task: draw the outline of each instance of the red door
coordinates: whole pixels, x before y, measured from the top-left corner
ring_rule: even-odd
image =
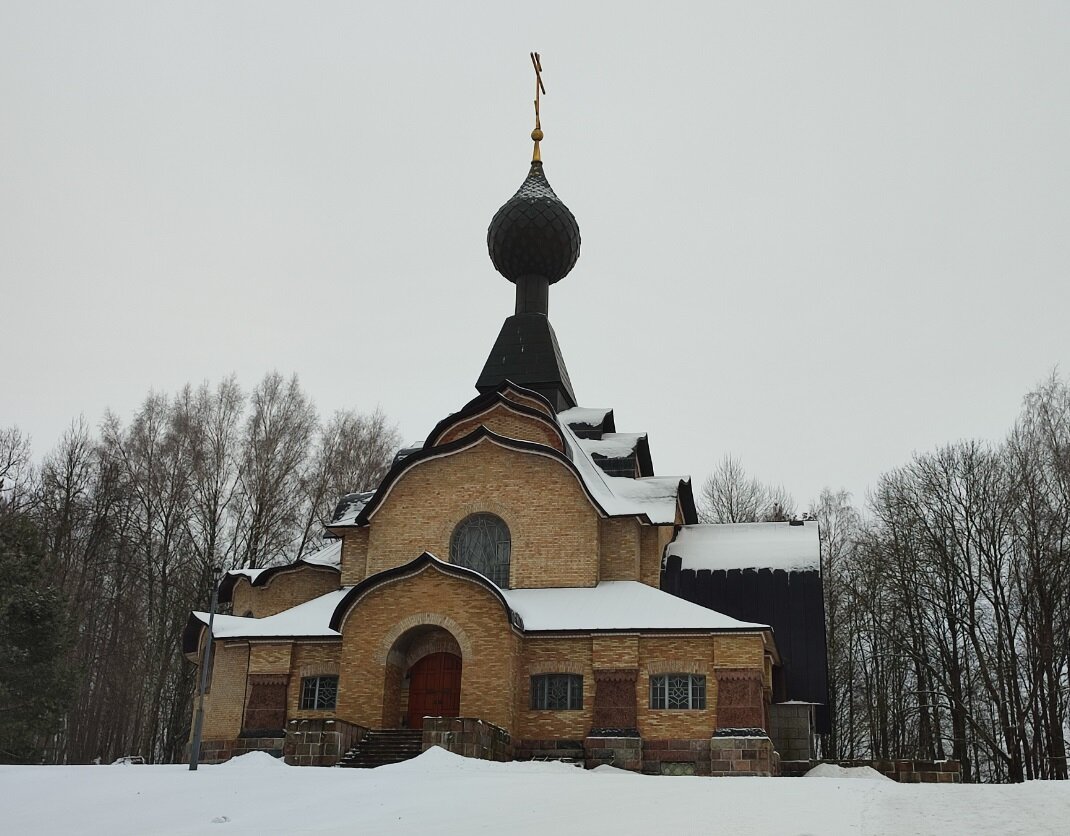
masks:
[[[421,730],[424,716],[456,717],[459,712],[461,672],[461,658],[453,654],[444,652],[431,654],[420,659],[410,670],[408,713],[408,728]]]

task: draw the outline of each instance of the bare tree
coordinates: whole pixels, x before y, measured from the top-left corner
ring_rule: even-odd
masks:
[[[781,521],[789,519],[795,514],[795,501],[782,486],[765,484],[756,478],[749,477],[738,459],[727,454],[715,471],[704,481],[699,495],[700,516],[705,523],[732,523],[766,521]]]
[[[307,506],[305,523],[296,557],[300,556],[317,544],[316,534],[327,524],[339,498],[348,493],[371,490],[378,486],[390,465],[393,455],[400,445],[400,435],[381,410],[377,409],[368,415],[353,411],[337,411],[329,423],[321,429],[315,454],[304,483]]]
[[[0,429],[0,503],[5,503],[11,511],[17,511],[28,501],[30,492],[31,451],[29,438],[16,427]]]
[[[252,413],[247,419],[241,457],[242,528],[245,534],[242,546],[242,561],[244,566],[252,568],[268,565],[291,556],[295,537],[301,529],[303,493],[302,489],[317,419],[314,407],[302,390],[295,375],[288,382],[277,372],[268,373],[251,394]]]

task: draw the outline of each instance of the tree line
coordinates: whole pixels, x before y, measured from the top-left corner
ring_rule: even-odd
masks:
[[[385,473],[401,439],[383,412],[342,411],[322,420],[298,380],[272,372],[247,392],[232,378],[166,395],[151,392],[128,422],[109,412],[96,428],[77,418],[54,449],[35,464],[28,438],[15,428],[0,430],[0,762],[83,763],[137,753],[156,763],[180,760],[187,740],[194,684],[193,669],[180,653],[180,635],[192,606],[207,608],[214,569],[255,568],[296,560],[321,546],[322,529],[342,494],[374,488]]]
[[[832,733],[822,741],[823,755],[831,759],[915,758],[960,760],[966,781],[1015,782],[1032,779],[1066,779],[1070,715],[1070,385],[1055,374],[1027,396],[1014,426],[1000,443],[961,441],[913,457],[910,462],[881,476],[860,509],[845,491],[824,490],[809,512],[819,523],[829,657]],[[705,522],[774,521],[794,514],[795,504],[784,489],[747,476],[737,459],[728,457],[699,490]]]

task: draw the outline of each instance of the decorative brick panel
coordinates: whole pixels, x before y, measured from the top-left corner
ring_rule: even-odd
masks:
[[[288,674],[249,674],[249,690],[246,702],[245,714],[242,725],[243,731],[282,730],[286,724],[286,706],[288,679]]]
[[[593,728],[599,730],[607,729],[622,730],[637,729],[636,683],[638,676],[638,669],[599,669],[594,671],[595,683],[595,702],[593,714]]]
[[[764,689],[762,683],[762,671],[751,668],[717,668],[715,672],[718,693],[717,724],[718,728],[766,728]]]

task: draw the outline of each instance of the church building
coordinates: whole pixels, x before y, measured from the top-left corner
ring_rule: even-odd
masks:
[[[706,526],[699,526],[689,478],[655,476],[646,434],[618,431],[613,409],[580,406],[548,315],[549,288],[569,275],[581,252],[578,222],[548,183],[538,149],[543,132],[536,126],[534,159],[520,189],[492,216],[487,236],[493,266],[516,287],[516,310],[505,321],[475,384],[477,395],[431,428],[421,447],[401,451],[375,491],[345,496],[327,530],[333,539],[322,551],[286,566],[228,572],[218,588],[219,601],[231,613],[214,616],[211,661],[204,700],[202,762],[217,762],[251,750],[272,751],[294,764],[371,766],[402,760],[436,744],[461,755],[499,760],[551,758],[660,774],[778,775],[777,743],[769,738],[780,704],[822,703],[824,660],[811,693],[785,691],[784,637],[763,617],[720,612],[680,580],[679,572],[700,569]],[[193,612],[183,635],[184,652],[198,665],[206,653],[208,613]],[[818,591],[804,606],[825,651]],[[786,535],[816,549],[816,523],[805,523]]]

